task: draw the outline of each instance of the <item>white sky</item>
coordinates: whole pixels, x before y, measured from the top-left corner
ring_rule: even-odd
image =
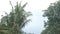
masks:
[[[43,29],[43,25],[44,25],[43,21],[48,19],[42,17],[43,13],[42,10],[46,9],[50,3],[52,3],[58,0],[22,0],[22,4],[25,4],[23,3],[28,2],[28,4],[25,9],[27,11],[31,11],[33,15],[32,17],[31,15],[32,22],[28,23],[25,27],[26,28],[23,28],[24,31],[28,33],[30,32],[31,33],[40,34]],[[3,14],[4,16],[4,12],[2,11],[7,11],[5,12],[9,13],[11,9],[10,3],[9,5],[9,0],[0,0],[0,14],[1,15]],[[15,5],[15,4],[17,1],[20,2],[19,0],[11,0],[13,5]],[[0,18],[2,17],[0,16]]]

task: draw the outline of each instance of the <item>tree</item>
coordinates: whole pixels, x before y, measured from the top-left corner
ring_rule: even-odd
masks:
[[[45,11],[43,16],[48,18],[47,22],[45,22],[45,30],[43,30],[41,34],[60,34],[60,1],[55,2],[57,3],[51,3],[51,5],[47,8],[48,9],[43,11]]]
[[[10,1],[11,6],[12,6],[12,12],[11,10],[10,14],[8,14],[5,12],[7,15],[3,17],[2,16],[1,23],[5,24],[8,28],[7,30],[12,32],[14,34],[23,34],[23,31],[21,30],[25,25],[26,23],[30,21],[31,20],[26,18],[33,14],[30,13],[32,12],[27,12],[24,10],[24,6],[25,7],[27,3],[26,3],[22,6],[20,5],[22,4],[17,2],[16,7],[15,5],[14,9],[11,3]]]

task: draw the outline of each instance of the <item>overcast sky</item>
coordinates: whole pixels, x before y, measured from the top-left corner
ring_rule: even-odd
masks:
[[[28,33],[40,34],[43,29],[44,23],[43,21],[48,19],[46,18],[45,18],[41,15],[43,15],[43,11],[41,10],[45,10],[50,4],[51,3],[55,2],[56,1],[58,0],[22,0],[22,4],[26,3],[27,2],[28,2],[27,6],[25,8],[26,11],[28,11],[32,12],[33,16],[30,17],[32,21],[33,22],[28,23],[23,29],[23,31],[24,31]],[[4,16],[4,12],[2,11],[7,11],[5,12],[9,13],[11,9],[10,3],[9,5],[9,0],[0,0],[0,14],[1,15],[3,14]],[[11,0],[13,5],[15,5],[15,4],[17,1],[20,2],[20,0]],[[2,17],[0,16],[0,18]]]

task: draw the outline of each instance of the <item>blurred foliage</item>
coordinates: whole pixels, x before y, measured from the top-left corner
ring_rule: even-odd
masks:
[[[48,18],[47,22],[45,22],[45,27],[44,25],[45,29],[46,30],[43,30],[41,34],[60,34],[60,0],[54,3],[50,3],[52,4],[46,9],[48,10],[44,10],[44,15],[43,16]]]
[[[7,14],[5,11],[6,16],[4,16],[1,18],[0,29],[0,34],[23,34],[22,28],[28,23],[26,22],[29,22],[31,20],[26,18],[33,14],[30,13],[32,12],[27,12],[24,10],[24,6],[25,7],[27,3],[26,3],[22,6],[20,5],[22,4],[17,2],[16,6],[13,7],[10,0],[11,7],[12,6],[12,10],[11,10],[10,14]]]

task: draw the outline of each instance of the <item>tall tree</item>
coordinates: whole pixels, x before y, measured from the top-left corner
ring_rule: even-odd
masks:
[[[55,3],[51,3],[51,4],[47,9],[47,11],[46,9],[43,16],[48,18],[47,22],[45,22],[45,30],[43,30],[41,34],[60,34],[60,0]]]
[[[24,10],[24,6],[25,7],[27,3],[26,3],[22,6],[20,5],[22,4],[17,2],[16,6],[14,8],[11,3],[12,9],[10,13],[11,14],[8,14],[5,12],[7,15],[5,16],[1,19],[1,23],[5,24],[8,28],[7,30],[11,31],[13,34],[20,34],[18,33],[23,34],[22,28],[24,27],[26,23],[30,21],[31,20],[26,18],[33,14],[30,13],[32,12],[27,12]]]

